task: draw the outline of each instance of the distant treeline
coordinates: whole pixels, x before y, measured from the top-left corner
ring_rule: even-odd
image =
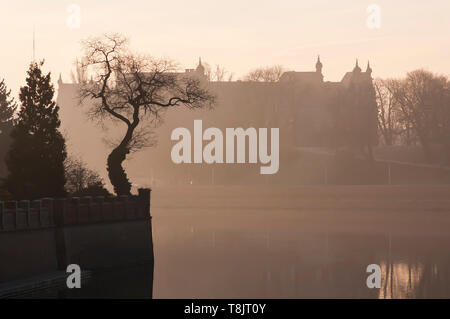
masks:
[[[164,109],[183,106],[192,109],[205,108],[214,105],[216,96],[203,87],[200,79],[179,77],[174,73],[175,65],[170,60],[146,57],[128,52],[128,39],[120,35],[111,35],[89,40],[84,43],[86,54],[78,64],[77,73],[81,99],[90,99],[92,106],[90,111],[97,119],[117,121],[126,125],[127,131],[108,156],[106,165],[110,181],[117,195],[130,195],[132,184],[128,178],[123,165],[129,154],[151,145],[151,139],[143,120],[158,121]],[[333,144],[338,149],[362,150],[369,159],[373,160],[372,148],[375,144],[422,146],[427,161],[450,165],[450,83],[449,78],[420,69],[409,73],[402,79],[373,79],[356,72],[347,86],[336,94],[336,107],[331,108]],[[28,71],[25,85],[21,87],[19,96],[20,107],[15,101],[3,80],[0,81],[0,187],[6,188],[14,199],[26,199],[53,196],[107,194],[102,179],[79,159],[67,155],[65,138],[60,131],[59,108],[54,101],[54,90],[49,75],[42,72],[43,63],[32,62]],[[253,70],[245,77],[246,81],[277,82],[283,72],[281,65]],[[199,67],[203,68],[209,80],[224,80],[226,71],[218,66],[214,72],[202,66],[200,61]],[[141,74],[151,74],[151,82]]]
[[[388,146],[395,145],[420,145],[428,162],[440,161],[440,164],[450,165],[450,81],[448,77],[443,75],[437,75],[425,70],[417,70],[407,74],[405,78],[397,79],[375,79],[374,84],[378,113],[378,131],[380,142]]]

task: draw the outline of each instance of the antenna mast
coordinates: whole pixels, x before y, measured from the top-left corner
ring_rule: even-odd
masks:
[[[33,63],[35,60],[35,27],[33,24]]]

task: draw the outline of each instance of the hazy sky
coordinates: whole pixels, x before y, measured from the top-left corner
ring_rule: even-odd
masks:
[[[325,80],[337,81],[354,66],[355,58],[359,58],[363,69],[370,58],[375,77],[400,76],[413,69],[423,67],[432,71],[446,74],[450,74],[450,0],[417,0],[373,1],[353,0],[325,1],[277,0],[229,0],[225,1],[207,0],[71,0],[0,0],[0,20],[2,44],[0,54],[0,74],[15,92],[24,83],[25,73],[32,56],[32,43],[33,25],[36,31],[36,58],[46,58],[46,69],[52,72],[54,82],[61,71],[64,80],[69,81],[74,59],[81,54],[80,39],[108,32],[119,32],[130,37],[134,49],[157,56],[168,56],[178,61],[183,68],[195,67],[199,56],[212,65],[219,64],[239,77],[255,67],[280,63],[289,69],[301,71],[313,70],[317,54],[321,55]],[[381,8],[381,28],[371,30],[367,25],[367,7],[374,2]],[[67,25],[68,16],[67,7],[73,3],[81,7],[81,28],[70,29]]]

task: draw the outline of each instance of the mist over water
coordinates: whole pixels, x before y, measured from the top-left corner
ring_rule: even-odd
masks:
[[[417,188],[417,201],[400,188],[386,197],[391,190],[383,191],[377,187],[358,189],[350,186],[339,190],[333,187],[326,189],[290,187],[203,187],[155,189],[153,193],[152,212],[154,225],[155,267],[154,298],[450,298],[450,277],[449,270],[450,256],[448,228],[450,224],[450,216],[438,209],[426,211],[418,209],[417,204],[426,202],[430,195],[425,195]],[[382,272],[381,289],[368,289],[366,285],[366,267],[370,264],[379,264]],[[446,189],[435,188],[436,203],[444,201]]]

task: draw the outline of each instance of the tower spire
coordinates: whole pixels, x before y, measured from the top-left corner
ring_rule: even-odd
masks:
[[[205,68],[202,64],[201,59],[201,57],[199,57],[199,63],[196,69],[196,72],[201,75],[203,76],[205,73]]]
[[[361,72],[361,68],[360,68],[358,63],[358,59],[356,59],[356,63],[354,68],[353,71],[354,72],[359,72],[357,73]]]
[[[322,70],[323,66],[320,60],[320,56],[319,54],[317,59],[316,66],[316,72],[318,73],[322,73]]]

